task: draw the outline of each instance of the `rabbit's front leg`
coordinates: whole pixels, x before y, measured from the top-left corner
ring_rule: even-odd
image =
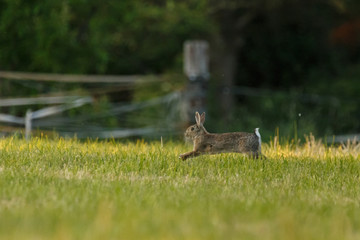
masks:
[[[180,159],[185,160],[189,158],[195,157],[201,154],[200,153],[200,152],[195,150],[194,151],[188,152],[180,155],[179,158],[182,158]]]

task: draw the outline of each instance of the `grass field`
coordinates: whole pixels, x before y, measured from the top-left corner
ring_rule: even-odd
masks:
[[[335,147],[327,147],[310,137],[305,144],[295,145],[290,143],[278,144],[274,142],[263,147],[267,160],[252,160],[241,155],[231,154],[198,157],[184,162],[177,158],[180,153],[190,150],[192,146],[176,143],[165,143],[162,148],[159,142],[149,143],[140,142],[124,144],[113,142],[82,142],[75,140],[50,140],[37,138],[28,142],[18,138],[0,139],[0,239],[291,239],[360,239],[360,145],[351,144]]]

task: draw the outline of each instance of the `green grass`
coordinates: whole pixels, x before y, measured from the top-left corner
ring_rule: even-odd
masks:
[[[326,147],[310,137],[304,145],[288,143],[279,146],[276,140],[263,148],[268,160],[252,160],[241,155],[231,154],[198,157],[184,162],[177,158],[180,153],[190,150],[191,146],[166,142],[162,148],[159,142],[147,143],[86,142],[82,143],[76,140],[50,140],[37,138],[28,142],[17,138],[0,139],[0,239],[317,239],[360,239],[360,145],[350,144],[338,147]]]

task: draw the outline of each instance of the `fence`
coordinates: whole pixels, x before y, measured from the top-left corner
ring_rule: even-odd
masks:
[[[32,129],[38,129],[46,131],[56,130],[59,135],[82,138],[118,138],[134,136],[154,136],[180,133],[176,126],[181,118],[182,108],[182,95],[181,91],[174,91],[165,95],[143,101],[131,103],[113,103],[106,111],[96,115],[83,115],[72,117],[65,117],[60,115],[69,110],[81,107],[85,105],[94,104],[94,96],[60,96],[25,98],[18,98],[0,99],[0,107],[26,106],[28,110],[22,116],[0,113],[0,122],[6,123],[12,126],[25,126],[25,138],[29,138]],[[111,117],[116,117],[120,118],[126,114],[131,114],[135,116],[135,112],[157,106],[168,106],[168,114],[165,119],[160,115],[158,121],[160,124],[135,128],[124,127],[122,128],[115,127],[111,128],[99,125],[95,125],[87,124],[88,122]],[[62,76],[58,74],[53,75],[49,74],[40,74],[5,72],[0,72],[0,77],[5,77],[14,81],[33,81],[46,83],[50,81],[72,83],[76,80],[82,79],[82,83],[92,84],[97,83],[102,83],[103,76],[83,76],[68,75]],[[160,83],[160,77],[147,79],[145,76],[127,76],[124,78],[121,76],[113,76],[107,79],[106,84],[117,84],[126,85],[128,90],[132,88],[136,85],[153,82]],[[42,108],[31,112],[31,105],[56,105]]]
[[[24,117],[19,117],[7,114],[0,114],[0,121],[10,123],[20,124],[25,126],[25,136],[27,139],[30,137],[32,126],[32,121],[36,119],[44,118],[49,116],[64,112],[64,111],[75,108],[80,107],[93,101],[91,97],[42,97],[38,98],[30,98],[10,99],[0,100],[0,107],[7,106],[32,105],[30,104],[47,104],[62,103],[65,105],[54,106],[43,108],[33,112],[29,108]]]
[[[0,71],[0,78],[18,80],[26,80],[43,81],[50,82],[83,83],[112,83],[129,84],[133,84],[137,82],[140,83],[145,81],[140,75],[127,75],[129,76],[123,75],[119,76],[103,75],[85,75],[63,74],[56,74],[38,73],[20,72]]]

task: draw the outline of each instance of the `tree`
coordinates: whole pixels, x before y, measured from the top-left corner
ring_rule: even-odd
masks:
[[[221,101],[220,106],[222,110],[221,114],[225,121],[229,120],[233,105],[233,95],[230,88],[234,85],[238,59],[238,55],[240,50],[243,45],[243,31],[247,26],[258,14],[258,5],[260,5],[260,1],[238,1],[226,0],[224,1],[210,1],[210,15],[213,16],[218,24],[218,32],[212,37],[212,46],[214,65],[214,69],[215,77],[218,81],[217,85],[221,86],[218,98]]]
[[[86,1],[78,0],[37,2],[21,0],[0,0],[0,69],[7,70],[70,73],[106,73],[110,74],[155,73],[163,72],[173,67],[182,51],[182,44],[184,40],[194,37],[202,37],[209,34],[211,27],[211,23],[207,21],[205,0],[199,1],[191,0],[178,2],[169,0],[160,2],[156,1],[135,0],[119,1]]]

